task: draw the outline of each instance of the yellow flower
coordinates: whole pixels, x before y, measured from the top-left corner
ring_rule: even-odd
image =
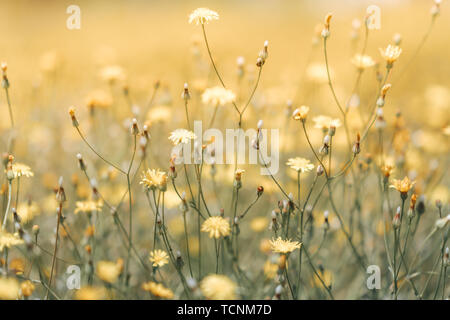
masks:
[[[400,47],[392,45],[388,45],[385,49],[380,48],[380,53],[383,58],[384,59],[385,59],[388,65],[391,65],[398,59],[402,52],[402,50]]]
[[[239,181],[241,180],[242,174],[246,173],[245,172],[245,170],[243,169],[237,169],[235,172],[235,179]]]
[[[297,249],[301,248],[301,243],[294,241],[281,239],[279,236],[276,240],[274,239],[271,240],[270,243],[272,251],[275,252],[285,254],[290,253]]]
[[[394,170],[394,166],[388,164],[381,166],[381,170],[384,176],[388,178],[392,173]]]
[[[393,184],[389,187],[394,188],[398,191],[403,194],[405,194],[412,188],[415,183],[415,181],[411,181],[406,175],[403,180],[401,180],[393,179]]]
[[[206,24],[213,20],[217,20],[220,18],[219,17],[218,13],[207,8],[197,8],[190,14],[189,19],[189,24],[195,23],[197,25],[202,24]]]
[[[153,282],[149,281],[151,282],[143,283],[141,288],[145,291],[149,292],[153,295],[157,297],[168,299],[172,299],[174,295],[172,291],[161,284]]]
[[[20,288],[19,284],[17,280],[13,278],[0,278],[0,299],[3,300],[16,300],[19,296],[19,292]]]
[[[119,263],[108,261],[99,261],[97,264],[97,274],[100,279],[104,281],[110,283],[115,283],[122,270],[122,266],[121,263]]]
[[[32,220],[35,216],[39,214],[40,212],[39,206],[34,202],[29,202],[25,203],[20,203],[17,209],[17,213],[20,218],[22,223],[26,223]]]
[[[1,232],[0,230],[0,253],[6,246],[6,248],[10,248],[13,246],[19,245],[23,243],[24,242],[19,236],[17,233],[13,234],[7,232],[2,230]]]
[[[80,212],[89,213],[97,212],[101,211],[102,207],[102,206],[101,202],[95,201],[77,201],[76,204],[76,208],[74,211],[75,215],[76,214]]]
[[[85,286],[87,287],[83,287],[76,291],[75,295],[75,299],[78,300],[101,300],[105,299],[105,289],[101,287],[97,287]]]
[[[268,226],[268,219],[265,217],[256,217],[255,219],[254,217],[250,223],[250,228],[255,232],[261,232],[265,230]]]
[[[205,104],[210,104],[214,106],[223,106],[234,101],[236,97],[234,93],[232,91],[219,86],[218,86],[206,89],[202,95],[202,102]]]
[[[202,293],[207,299],[214,300],[232,300],[236,299],[236,291],[237,285],[230,279],[227,276],[221,275],[212,274],[207,276],[202,280],[200,284],[200,288]]]
[[[314,165],[310,163],[310,160],[304,158],[298,157],[294,158],[290,158],[286,164],[298,172],[304,173],[312,170],[313,168],[314,170]]]
[[[16,163],[12,164],[12,169],[14,174],[14,178],[25,176],[26,177],[33,177],[34,175],[34,173],[32,172],[30,167],[24,164],[20,163]]]
[[[193,140],[197,138],[195,134],[191,131],[184,129],[175,129],[177,130],[171,132],[169,138],[175,146],[181,144],[179,143],[185,144],[189,143],[191,139],[192,140]]]
[[[300,108],[295,109],[292,115],[294,120],[302,120],[306,119],[307,116],[309,112],[310,108],[307,106],[302,105]]]
[[[315,123],[314,127],[323,130],[328,129],[332,126],[334,126],[336,128],[340,127],[341,125],[341,121],[338,119],[333,119],[330,117],[322,115],[319,116],[315,117],[314,116],[313,120]]]
[[[204,221],[201,227],[201,231],[205,232],[209,232],[209,237],[218,239],[222,236],[224,237],[229,235],[231,230],[230,226],[228,221],[222,217],[218,216],[213,216],[215,217],[210,217]]]
[[[357,68],[361,70],[371,67],[375,65],[375,62],[370,56],[366,55],[356,54],[352,59],[351,61]]]
[[[21,283],[21,292],[24,297],[28,297],[32,295],[32,294],[35,289],[35,285],[29,280],[27,280]]]
[[[168,263],[169,259],[169,258],[166,252],[158,249],[151,252],[150,251],[150,256],[149,261],[152,262],[153,267],[161,267]]]
[[[149,189],[153,190],[156,188],[164,189],[166,188],[167,180],[167,175],[165,172],[161,171],[158,169],[147,169],[143,174],[140,184],[144,185],[147,189]]]

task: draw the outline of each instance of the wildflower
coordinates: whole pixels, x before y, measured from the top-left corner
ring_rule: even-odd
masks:
[[[240,181],[243,173],[245,173],[245,170],[243,169],[237,169],[235,172],[235,179],[238,181]]]
[[[75,215],[76,214],[80,212],[87,213],[89,214],[94,212],[98,212],[102,210],[102,203],[97,201],[77,201],[76,203],[76,207],[74,211]]]
[[[156,188],[160,188],[161,190],[165,190],[167,183],[167,175],[165,172],[161,171],[158,169],[147,169],[143,174],[140,184],[144,185],[144,187],[148,189],[153,190]]]
[[[402,52],[402,50],[400,47],[393,45],[389,45],[384,49],[379,48],[381,56],[386,60],[387,64],[387,68],[391,68],[394,62],[398,59]]]
[[[237,298],[236,294],[236,290],[237,286],[231,279],[224,275],[211,274],[207,276],[202,280],[200,284],[200,288],[202,293],[207,299],[214,300],[233,300]]]
[[[193,140],[197,138],[195,134],[191,131],[184,129],[175,129],[177,130],[171,132],[169,138],[175,146],[181,144],[179,143],[185,144],[189,143],[190,140]]]
[[[150,251],[150,256],[149,261],[152,262],[153,267],[161,267],[165,265],[169,262],[169,258],[166,252],[158,249],[151,252]]]
[[[174,295],[172,291],[161,284],[150,281],[151,282],[143,283],[141,287],[144,291],[150,292],[154,296],[166,299],[172,299]]]
[[[189,90],[188,83],[184,83],[184,87],[183,91],[181,95],[181,98],[186,101],[190,99],[191,97]]]
[[[3,300],[16,300],[19,296],[19,291],[20,289],[19,284],[17,280],[13,278],[0,278],[0,299]]]
[[[74,107],[70,107],[68,112],[69,112],[70,117],[71,115],[72,124],[76,129],[79,125],[78,121],[75,114],[75,109]]]
[[[314,116],[313,120],[315,123],[314,127],[319,129],[326,130],[330,128],[332,126],[336,128],[340,127],[341,125],[341,121],[338,119],[333,119],[330,117],[322,115],[319,116],[315,117]]]
[[[29,280],[27,280],[21,283],[21,292],[24,297],[28,297],[32,295],[32,294],[35,289],[35,285]]]
[[[292,115],[293,119],[296,120],[302,120],[302,121],[306,120],[306,118],[310,109],[308,106],[305,106],[303,105],[299,108],[295,109]]]
[[[24,242],[19,236],[17,233],[12,234],[7,232],[1,229],[0,234],[0,252],[2,252],[5,247],[7,248],[11,248],[12,246],[16,246],[24,243]]]
[[[286,164],[298,172],[304,173],[307,172],[312,171],[310,170],[314,169],[314,165],[310,163],[310,160],[304,158],[298,157],[294,158],[290,158]]]
[[[218,13],[214,11],[207,8],[197,8],[190,14],[189,19],[189,24],[195,23],[197,25],[202,24],[207,24],[211,21],[220,19]]]
[[[434,19],[437,15],[439,15],[440,11],[440,5],[442,1],[440,0],[434,0],[434,3],[430,10],[430,13]]]
[[[408,191],[412,188],[415,183],[415,181],[411,181],[406,175],[403,180],[399,180],[395,179],[393,180],[393,184],[389,187],[394,188],[398,191],[403,195],[406,195]]]
[[[83,287],[78,290],[76,290],[75,297],[76,300],[101,300],[105,298],[105,289],[100,287],[85,286],[87,287]]]
[[[301,248],[301,243],[294,241],[281,239],[281,237],[276,238],[278,239],[273,239],[270,241],[271,249],[274,252],[285,254],[290,253],[297,249]]]
[[[208,232],[210,238],[215,238],[217,239],[221,237],[225,237],[229,235],[231,230],[230,225],[228,221],[222,217],[218,216],[212,216],[214,217],[210,217],[204,221],[201,227],[201,231],[206,232]]]
[[[30,167],[24,164],[20,163],[16,163],[12,164],[12,170],[14,174],[14,178],[16,178],[24,176],[28,178],[34,176],[34,173],[32,172]]]
[[[202,102],[205,104],[210,104],[214,106],[223,106],[236,100],[236,96],[231,90],[218,86],[215,87],[209,88],[204,91],[202,95]]]
[[[328,13],[325,18],[324,27],[321,34],[324,39],[328,38],[330,34],[329,30],[331,18],[332,18],[332,14],[330,13]]]
[[[394,170],[394,166],[387,164],[386,164],[381,167],[382,174],[383,172],[384,177],[389,178],[392,173]]]
[[[97,264],[97,269],[96,267],[98,277],[102,280],[108,283],[112,283],[116,282],[118,277],[122,271],[122,266],[120,263],[108,261],[99,261]]]
[[[370,56],[366,55],[357,54],[352,58],[351,62],[360,70],[364,70],[363,69],[369,68],[375,65],[375,62]]]

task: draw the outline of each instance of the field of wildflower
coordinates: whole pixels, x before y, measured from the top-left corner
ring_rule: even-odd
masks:
[[[436,0],[404,1],[268,1],[86,1],[33,1],[19,0],[0,3],[0,51],[1,71],[0,106],[0,147],[2,166],[0,177],[0,299],[18,300],[189,299],[265,299],[288,300],[329,299],[449,299],[449,215],[450,55],[448,2]],[[231,147],[226,142],[226,162],[221,159],[225,133],[229,128],[238,132]],[[213,128],[224,135],[206,136],[194,129],[200,122],[204,131]]]

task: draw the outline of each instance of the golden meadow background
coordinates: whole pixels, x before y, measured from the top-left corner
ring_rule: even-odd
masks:
[[[21,201],[32,200],[39,208],[29,225],[40,224],[42,244],[51,252],[56,222],[54,192],[59,175],[64,177],[68,196],[65,212],[74,239],[82,245],[85,222],[73,214],[75,200],[90,198],[90,190],[77,166],[76,153],[81,152],[88,164],[91,175],[97,178],[101,190],[111,202],[118,202],[126,186],[123,177],[107,177],[107,168],[93,156],[72,127],[67,109],[75,105],[80,123],[88,138],[99,151],[115,163],[127,163],[130,156],[128,128],[124,124],[132,115],[122,92],[123,84],[128,86],[132,102],[143,111],[156,81],[162,83],[150,110],[157,110],[153,115],[139,114],[139,124],[151,119],[150,165],[167,171],[171,146],[168,139],[169,132],[185,125],[183,101],[179,98],[185,81],[194,93],[193,111],[198,119],[208,119],[212,111],[201,105],[199,97],[204,88],[219,84],[209,65],[199,26],[187,24],[188,15],[195,8],[204,6],[219,12],[220,20],[207,25],[208,37],[217,63],[226,83],[245,100],[256,75],[254,63],[265,40],[269,40],[269,57],[264,67],[260,84],[249,110],[244,117],[244,128],[255,128],[257,120],[263,119],[265,128],[280,128],[282,153],[278,176],[289,191],[296,191],[295,174],[284,164],[289,156],[301,156],[314,160],[303,135],[286,117],[286,102],[292,98],[295,107],[303,104],[311,106],[310,117],[322,114],[340,117],[323,76],[308,73],[308,66],[323,63],[322,45],[311,46],[315,27],[328,12],[333,12],[331,36],[328,42],[329,61],[337,94],[342,102],[348,99],[357,72],[349,59],[361,49],[362,30],[356,47],[350,39],[353,18],[363,19],[367,5],[374,4],[381,6],[381,30],[370,31],[367,53],[381,63],[380,70],[385,69],[377,48],[388,46],[396,32],[402,35],[402,55],[396,63],[388,82],[392,83],[385,109],[385,117],[390,129],[394,125],[396,112],[401,112],[407,133],[401,153],[386,150],[388,157],[406,159],[406,166],[394,174],[398,179],[409,173],[417,177],[417,191],[426,195],[430,207],[439,198],[448,209],[448,135],[442,134],[450,121],[450,80],[449,47],[450,12],[445,1],[430,36],[412,63],[408,64],[429,26],[431,1],[113,1],[18,1],[0,2],[0,59],[7,62],[12,104],[16,124],[15,159],[30,166],[35,174],[34,178],[22,179]],[[249,222],[256,217],[263,217],[268,225],[271,211],[282,197],[269,178],[260,176],[255,168],[248,167],[244,177],[243,204],[250,202],[258,185],[266,188],[263,200],[257,203],[242,228],[242,238],[250,241],[242,248],[244,268],[262,270],[266,257],[259,249],[259,240],[272,237],[270,231],[253,231]],[[364,290],[364,274],[353,275],[354,266],[337,259],[343,251],[350,258],[350,250],[345,250],[345,240],[337,234],[334,240],[339,241],[334,249],[331,240],[318,261],[334,273],[334,288],[340,298],[359,298]],[[380,205],[362,190],[364,224],[369,232],[363,234],[374,264],[381,263],[382,238],[375,231],[381,220],[372,211]],[[149,254],[152,224],[141,188],[136,182],[133,187],[137,217],[134,238],[143,257]],[[102,90],[111,97],[119,116],[113,119],[103,109],[91,120],[85,101],[94,90]],[[167,198],[169,223],[178,247],[184,249],[176,195],[169,189]],[[126,254],[114,235],[106,234],[103,242],[99,244],[96,259],[114,260]],[[364,73],[360,87],[363,110],[376,94],[375,71],[369,70]],[[230,200],[233,177],[231,168],[220,166],[218,174],[221,184],[219,192],[222,206]],[[5,96],[2,90],[0,104],[1,151],[5,151],[10,131],[10,126]],[[121,66],[126,77],[112,86],[100,76],[101,69],[113,65]],[[66,9],[72,3],[81,7],[81,30],[68,30]],[[340,127],[335,140],[342,152],[336,152],[335,170],[346,160],[344,131]],[[219,111],[220,127],[234,127],[237,120],[229,105]],[[241,88],[237,88],[236,59],[239,55],[246,58],[246,76]],[[63,297],[72,298],[72,292],[64,289],[64,264],[60,261],[55,284]],[[434,162],[439,162],[439,177],[427,186],[425,181]],[[134,297],[142,297],[138,267],[134,265],[136,275],[131,280],[136,289]],[[362,150],[361,156],[376,152],[376,136]],[[310,124],[313,143],[320,147],[322,133]],[[60,254],[70,260],[69,243],[63,239]],[[365,191],[377,190],[377,181],[368,179]],[[12,250],[11,258],[23,259],[27,270],[31,263]],[[320,203],[316,214],[319,218],[328,205]],[[361,130],[355,113],[352,132]],[[314,173],[303,179],[308,187]],[[207,191],[207,197],[214,201],[213,193]],[[384,285],[389,286],[387,268]],[[431,225],[437,217],[434,211],[430,221]],[[326,297],[323,293],[315,291],[316,297]],[[191,248],[195,257],[195,238]]]

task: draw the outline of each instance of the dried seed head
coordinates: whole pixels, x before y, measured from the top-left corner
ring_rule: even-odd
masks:
[[[317,167],[317,168],[316,172],[318,176],[320,176],[324,173],[324,169],[322,165],[319,164]]]
[[[263,124],[263,120],[259,120],[257,124],[258,131],[259,130],[262,128]]]
[[[139,129],[137,123],[137,119],[135,118],[132,119],[131,131],[133,135],[138,135],[139,133]]]
[[[77,157],[79,166],[82,171],[85,171],[86,170],[86,166],[82,156],[79,152],[76,156]]]
[[[187,83],[184,83],[184,87],[182,95],[181,94],[182,99],[186,100],[186,101],[190,99],[191,98],[189,90],[188,85]]]

